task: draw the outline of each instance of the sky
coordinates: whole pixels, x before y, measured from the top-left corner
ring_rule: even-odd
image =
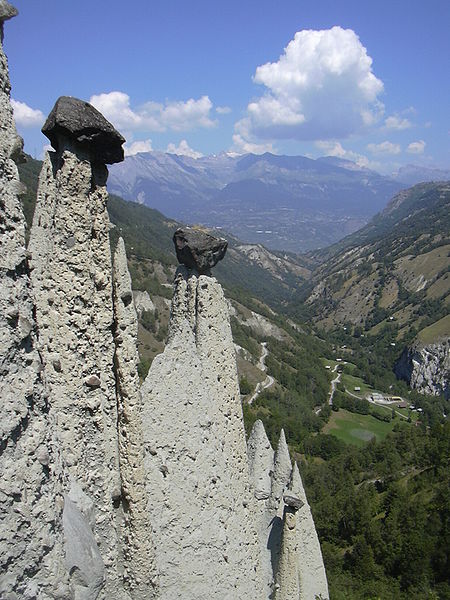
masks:
[[[25,142],[25,151],[40,159],[48,141],[39,131],[58,96],[69,95],[89,101],[105,115],[127,139],[126,154],[157,149],[195,157],[223,152],[304,155],[313,158],[328,155],[345,158],[383,173],[392,173],[407,164],[450,169],[450,0],[231,0],[163,0],[107,0],[76,0],[12,0],[20,15],[5,24],[4,47],[9,60],[13,105],[18,129]]]

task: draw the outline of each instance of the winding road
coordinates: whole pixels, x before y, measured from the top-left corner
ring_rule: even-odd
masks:
[[[341,373],[337,373],[336,377],[331,381],[331,388],[328,403],[331,407],[333,403],[333,398],[337,385],[340,381],[341,377]],[[340,365],[336,364],[333,369],[332,372],[336,372],[339,366]]]
[[[271,387],[274,383],[274,378],[268,374],[265,379],[257,384],[255,388],[254,392],[248,402],[251,405],[256,398],[265,390]],[[267,367],[265,363],[265,360],[268,354],[267,342],[261,342],[261,355],[258,362],[257,366],[261,371],[265,372],[267,371]]]

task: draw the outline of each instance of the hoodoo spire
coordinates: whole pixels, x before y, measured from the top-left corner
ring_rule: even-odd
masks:
[[[272,480],[271,501],[274,506],[278,506],[282,498],[283,492],[290,480],[292,467],[289,451],[284,431],[282,428],[280,435],[274,461],[274,471]]]

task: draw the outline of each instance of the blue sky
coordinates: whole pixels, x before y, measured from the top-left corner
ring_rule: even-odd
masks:
[[[223,2],[167,0],[160,2],[145,0],[116,1],[12,0],[20,15],[5,25],[5,49],[9,59],[16,119],[28,153],[41,157],[46,140],[38,130],[59,95],[71,95],[92,101],[127,138],[127,153],[150,149],[197,155],[231,151],[241,153],[248,151],[316,156],[329,155],[345,157],[383,172],[392,172],[408,162],[450,169],[450,35],[450,2],[446,0],[358,0],[234,1]]]

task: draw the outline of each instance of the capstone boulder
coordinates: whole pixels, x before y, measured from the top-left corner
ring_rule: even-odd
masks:
[[[200,274],[207,274],[225,255],[229,243],[224,238],[217,238],[205,232],[194,228],[186,227],[177,229],[173,237],[178,261],[190,269],[194,269]]]
[[[44,125],[42,131],[48,138],[55,150],[59,152],[62,140],[70,140],[89,155],[89,159],[93,162],[110,164],[120,162],[124,159],[124,151],[121,145],[126,141],[123,137],[100,112],[87,102],[68,96],[62,96],[57,100]]]

